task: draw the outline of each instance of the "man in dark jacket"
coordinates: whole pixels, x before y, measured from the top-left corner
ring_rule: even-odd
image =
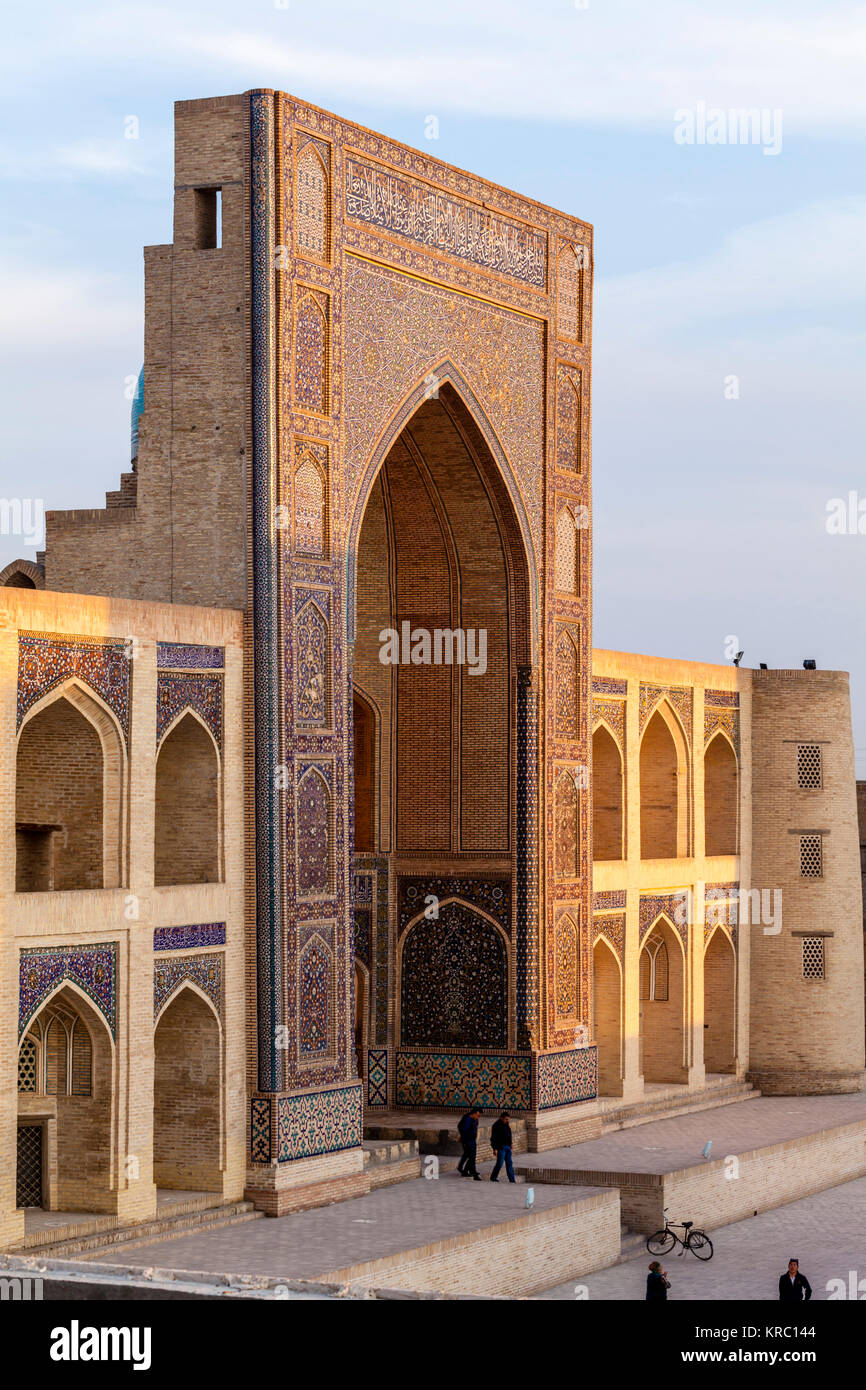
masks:
[[[812,1293],[811,1287],[805,1275],[799,1272],[798,1260],[791,1258],[788,1264],[787,1272],[781,1275],[779,1281],[779,1301],[793,1302],[810,1301]]]
[[[458,1165],[458,1172],[464,1176],[470,1176],[476,1180],[480,1180],[480,1175],[477,1170],[476,1161],[478,1121],[481,1112],[478,1107],[471,1107],[458,1123],[458,1131],[460,1135],[463,1150],[463,1154]]]
[[[662,1269],[660,1261],[655,1260],[650,1263],[646,1283],[646,1301],[667,1301],[667,1291],[670,1286],[666,1276],[666,1272]]]
[[[497,1156],[496,1163],[489,1179],[493,1182],[498,1181],[498,1176],[504,1161],[509,1182],[514,1184],[515,1180],[512,1159],[512,1133],[509,1122],[508,1112],[503,1112],[500,1117],[494,1124],[491,1131],[491,1145]]]

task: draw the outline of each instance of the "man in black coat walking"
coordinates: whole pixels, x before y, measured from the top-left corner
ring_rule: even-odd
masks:
[[[491,1174],[490,1180],[494,1182],[498,1181],[498,1176],[504,1161],[509,1182],[514,1184],[515,1180],[512,1158],[512,1133],[509,1122],[509,1113],[504,1111],[492,1127],[490,1143],[497,1156],[495,1166]]]
[[[464,1176],[470,1176],[476,1180],[480,1180],[480,1175],[477,1170],[476,1160],[478,1122],[481,1111],[478,1107],[471,1107],[458,1123],[458,1131],[460,1135],[463,1150],[463,1154],[458,1165],[458,1172]]]
[[[812,1293],[811,1287],[805,1275],[799,1272],[798,1260],[791,1258],[788,1264],[787,1272],[781,1275],[779,1281],[779,1300],[785,1302],[795,1302],[810,1301]]]

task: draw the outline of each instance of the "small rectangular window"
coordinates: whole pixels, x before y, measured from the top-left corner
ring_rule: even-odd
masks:
[[[822,764],[821,747],[817,744],[800,744],[797,748],[797,760],[798,788],[803,789],[820,789],[822,785]]]
[[[804,979],[825,979],[825,963],[824,938],[817,936],[808,936],[803,938],[802,945],[802,974]]]
[[[195,244],[198,249],[219,249],[222,244],[222,225],[221,188],[205,188],[195,190]]]
[[[801,835],[800,840],[800,877],[805,878],[822,878],[823,872],[822,835]]]

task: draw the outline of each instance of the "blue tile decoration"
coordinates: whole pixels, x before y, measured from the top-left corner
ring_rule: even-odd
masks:
[[[362,1137],[362,1095],[361,1082],[314,1093],[307,1092],[280,1096],[277,1101],[278,1163],[286,1162],[340,1151],[360,1145]]]
[[[457,1051],[414,1051],[400,1048],[396,1054],[396,1105],[421,1109],[462,1109],[472,1102],[486,1109],[502,1108],[530,1110],[532,1097],[532,1060],[530,1054],[497,1054]]]
[[[155,962],[154,969],[154,1018],[156,1018],[165,1004],[183,982],[187,980],[197,985],[212,1001],[218,1013],[222,1015],[223,999],[223,958],[220,954],[186,957],[166,957]]]
[[[594,912],[622,909],[626,908],[626,890],[611,890],[593,893],[593,908]]]
[[[597,695],[608,695],[623,696],[627,695],[627,680],[605,677],[593,677],[592,684],[592,694]]]
[[[157,668],[181,670],[224,670],[225,659],[223,647],[197,644],[169,642],[157,642]]]
[[[387,1107],[388,1101],[387,1087],[388,1075],[388,1054],[387,1049],[367,1049],[367,1099],[366,1103],[368,1107]]]
[[[131,690],[131,663],[125,641],[47,633],[19,632],[19,647],[17,706],[17,728],[31,707],[53,689],[72,677],[93,689],[114,713],[128,743]]]
[[[404,1045],[504,1048],[508,1046],[508,961],[506,940],[493,924],[462,902],[452,901],[440,906],[438,919],[420,919],[406,935],[402,952],[400,1042]]]
[[[106,1019],[112,1038],[116,1038],[117,1018],[117,942],[108,942],[88,946],[27,948],[21,950],[19,972],[19,1037],[23,1034],[33,1017],[49,995],[66,980],[78,986],[89,998]]]
[[[593,1046],[562,1052],[539,1054],[536,1060],[537,1076],[537,1102],[539,1111],[594,1099],[597,1094],[597,1047]]]
[[[408,924],[426,910],[428,897],[436,897],[441,903],[454,897],[482,909],[500,925],[508,935],[511,931],[511,879],[505,875],[469,878],[456,877],[400,875],[397,882],[398,912],[398,937],[402,935]]]
[[[691,915],[690,895],[687,889],[676,893],[661,895],[641,895],[639,903],[639,937],[641,945],[646,935],[661,915],[665,915],[682,939],[684,948],[687,948],[688,930],[688,919]]]
[[[256,1096],[251,1099],[250,1120],[250,1155],[252,1163],[269,1163],[271,1155],[271,1101],[269,1097]]]
[[[200,947],[209,947],[226,945],[226,927],[224,923],[209,923],[159,928],[155,929],[153,935],[153,948],[155,952],[162,951],[188,950]]]
[[[159,673],[157,679],[156,737],[157,744],[181,711],[189,709],[197,713],[213,735],[218,747],[222,748],[223,694],[223,678],[218,675]]]

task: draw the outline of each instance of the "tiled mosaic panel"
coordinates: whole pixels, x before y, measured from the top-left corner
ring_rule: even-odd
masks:
[[[456,898],[482,909],[500,925],[507,934],[511,935],[511,881],[505,876],[492,876],[488,878],[432,877],[399,875],[397,888],[398,904],[398,936],[402,934],[409,923],[428,907],[427,899],[432,896],[442,902],[449,898]]]
[[[301,950],[298,963],[299,983],[299,1050],[301,1057],[307,1059],[326,1055],[331,1051],[332,953],[317,933]]]
[[[362,1137],[362,1090],[359,1084],[315,1093],[280,1096],[277,1103],[278,1147],[278,1163],[340,1151],[360,1145]]]
[[[296,465],[294,477],[295,523],[295,549],[302,554],[324,558],[326,552],[327,447],[298,439],[295,443]]]
[[[330,304],[328,295],[317,291],[305,290],[299,287],[295,331],[294,392],[296,407],[325,415],[328,409],[329,323]]]
[[[253,1097],[251,1101],[250,1120],[250,1160],[255,1163],[270,1163],[271,1151],[270,1125],[271,1119],[271,1100],[267,1097]]]
[[[154,967],[154,1019],[158,1015],[165,1004],[184,981],[194,983],[213,1003],[218,1013],[222,1013],[223,985],[223,957],[219,954],[187,957],[172,957],[157,961]]]
[[[19,638],[17,709],[17,727],[31,706],[69,678],[74,677],[95,691],[116,716],[126,738],[129,732],[131,665],[124,642],[21,631]]]
[[[369,971],[371,967],[372,908],[368,907],[360,907],[356,906],[354,910],[354,950],[355,958],[363,963]]]
[[[679,934],[685,947],[688,936],[688,918],[690,914],[689,892],[685,890],[678,893],[663,895],[641,895],[639,905],[639,932],[641,942],[660,916],[665,915]]]
[[[557,738],[576,742],[580,737],[580,718],[579,695],[580,663],[577,635],[571,628],[563,627],[557,633],[555,656],[555,701]]]
[[[581,472],[581,375],[577,369],[566,367],[560,364],[557,368],[556,391],[556,468],[565,472]]]
[[[326,897],[331,892],[332,878],[332,803],[330,784],[333,772],[328,764],[308,764],[300,766],[297,790],[297,838],[296,879],[298,898],[305,899]]]
[[[537,1077],[537,1103],[540,1110],[577,1103],[595,1098],[597,1094],[597,1048],[593,1046],[565,1052],[539,1054],[536,1059]]]
[[[367,1056],[367,1107],[386,1107],[388,1103],[387,1087],[388,1069],[388,1056],[387,1049],[368,1049]]]
[[[299,726],[310,728],[326,728],[330,722],[329,697],[330,594],[298,588],[294,595],[295,629],[296,714]]]
[[[734,747],[735,752],[739,753],[739,712],[736,708],[705,708],[704,717],[704,746],[708,745],[711,739],[717,732],[721,731],[725,733]]]
[[[582,317],[582,259],[583,251],[570,243],[564,243],[559,250],[557,269],[557,331],[560,338],[572,341],[579,340]]]
[[[573,509],[566,505],[561,508],[557,517],[556,527],[555,576],[556,588],[559,592],[576,595],[578,591],[579,549],[579,533]]]
[[[543,233],[505,219],[477,206],[469,205],[439,189],[417,182],[367,160],[349,157],[345,161],[346,217],[364,222],[435,250],[542,289],[546,287],[546,238]]]
[[[579,945],[577,929],[571,916],[566,913],[558,918],[555,929],[555,961],[556,1007],[557,1016],[563,1020],[575,1020],[579,1018]]]
[[[555,861],[557,878],[575,879],[579,877],[579,794],[574,778],[568,770],[562,770],[557,777],[555,791]]]
[[[709,706],[734,709],[739,708],[740,699],[739,692],[733,691],[719,691],[710,689],[706,689],[704,693],[704,699],[705,705]]]
[[[516,993],[517,1043],[520,1048],[530,1047],[537,1011],[538,859],[539,855],[537,742],[538,700],[531,670],[524,668],[518,671],[517,692],[517,807],[516,830]]]
[[[593,894],[593,911],[599,911],[626,908],[626,890],[609,890]]]
[[[485,1108],[529,1110],[532,1104],[531,1059],[529,1055],[512,1054],[501,1056],[454,1051],[420,1052],[399,1049],[396,1055],[396,1105],[413,1108],[456,1109],[472,1104]]]
[[[686,733],[688,742],[691,742],[693,722],[693,693],[692,688],[664,687],[642,683],[640,687],[639,706],[639,727],[641,733],[657,704],[665,698],[678,714]]]
[[[622,750],[625,737],[625,701],[614,699],[605,699],[593,697],[593,728],[603,721],[608,727]]]
[[[193,710],[210,730],[218,746],[222,748],[222,677],[218,675],[180,674],[159,672],[157,680],[157,703],[156,738],[158,743],[178,714],[187,709]]]
[[[224,669],[224,648],[217,646],[209,646],[197,644],[157,642],[157,664],[159,668],[183,670],[195,669],[220,670]]]
[[[295,214],[294,223],[296,248],[301,255],[307,254],[321,260],[328,258],[329,203],[330,199],[329,148],[326,143],[298,132],[299,150],[295,174]]]
[[[186,950],[201,947],[224,945],[226,941],[226,927],[224,922],[160,928],[154,929],[153,940],[153,951]]]
[[[594,942],[603,934],[615,949],[617,955],[622,963],[624,952],[625,931],[626,919],[624,914],[607,914],[594,916]]]
[[[106,1019],[112,1036],[116,1036],[117,1014],[117,943],[101,943],[89,946],[31,948],[21,949],[19,969],[19,1036],[24,1033],[31,1020],[47,997],[65,980],[72,982],[86,994]]]
[[[627,696],[627,681],[606,677],[594,677],[592,681],[592,694],[623,696]]]
[[[401,1044],[409,1046],[441,1046],[507,1047],[508,966],[505,941],[493,925],[462,903],[452,901],[440,909],[438,920],[421,919],[407,935],[402,954],[401,991]]]

